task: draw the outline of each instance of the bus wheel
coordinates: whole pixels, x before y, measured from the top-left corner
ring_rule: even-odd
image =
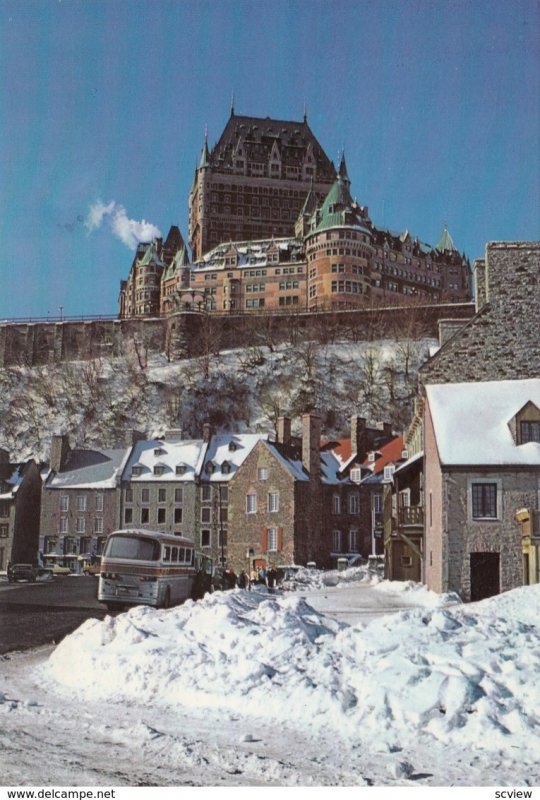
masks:
[[[171,588],[167,587],[162,607],[166,609],[170,608],[171,604],[171,594],[170,589]]]

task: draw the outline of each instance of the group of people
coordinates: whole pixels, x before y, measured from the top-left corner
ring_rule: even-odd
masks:
[[[277,587],[278,571],[271,565],[267,570],[261,567],[252,570],[250,574],[243,570],[237,576],[232,568],[226,569],[223,575],[223,589],[228,590],[236,587],[243,589],[250,590],[252,585],[265,585],[270,591],[274,591]]]

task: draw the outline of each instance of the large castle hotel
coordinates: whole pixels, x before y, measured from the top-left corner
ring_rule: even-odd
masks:
[[[211,151],[205,141],[189,196],[189,240],[192,258],[177,226],[172,226],[167,238],[139,244],[127,280],[120,284],[120,318],[159,316],[190,309],[233,313],[354,309],[369,305],[392,306],[415,301],[428,304],[470,301],[471,297],[471,275],[469,261],[458,252],[446,227],[436,247],[428,246],[407,231],[396,233],[374,226],[366,208],[353,199],[344,155],[337,170],[322,149],[304,117],[302,123],[238,116],[233,111],[217,145]]]

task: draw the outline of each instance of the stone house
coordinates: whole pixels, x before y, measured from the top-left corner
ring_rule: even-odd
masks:
[[[425,581],[428,587],[438,592],[456,591],[465,600],[477,600],[523,585],[524,576],[520,530],[515,518],[517,510],[538,508],[540,493],[540,378],[520,380],[428,385],[426,389],[425,438],[425,486],[426,508],[425,535]]]
[[[39,546],[39,530],[41,491],[41,479],[39,467],[33,460],[22,463],[11,463],[8,451],[0,447],[0,571],[6,570],[8,561],[15,563],[36,563]]]
[[[112,449],[89,449],[71,448],[66,434],[52,437],[50,470],[43,484],[42,492],[40,532],[40,549],[48,566],[58,562],[76,572],[80,572],[84,561],[100,554],[108,534],[117,528],[120,517],[120,478],[132,448],[128,446]]]
[[[192,539],[200,550],[217,564],[228,559],[228,487],[242,463],[263,435],[255,434],[232,434],[212,435],[211,426],[204,424],[202,439],[184,440],[180,430],[168,430],[161,439],[141,441],[136,444],[123,472],[120,527],[125,528],[133,527],[167,531]]]

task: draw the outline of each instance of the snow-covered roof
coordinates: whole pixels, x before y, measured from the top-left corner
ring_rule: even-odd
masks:
[[[443,465],[528,465],[540,467],[540,443],[516,444],[510,425],[518,412],[530,401],[540,408],[540,379],[428,385],[426,389],[440,460]]]
[[[162,440],[142,440],[137,442],[123,472],[123,480],[142,481],[154,480],[159,482],[168,481],[192,481],[195,476],[200,474],[207,444],[202,440],[182,440],[173,442]],[[154,474],[155,466],[162,467],[158,474]],[[138,468],[139,475],[133,473],[133,468]],[[181,473],[177,473],[177,467],[183,468]]]
[[[75,449],[70,452],[65,464],[65,468],[60,471],[52,471],[46,483],[47,488],[57,489],[62,488],[112,489],[117,486],[131,448],[116,449],[90,450]]]
[[[238,469],[244,462],[258,442],[267,440],[269,434],[219,434],[212,437],[205,455],[203,467],[204,479],[212,482],[227,481],[234,477]],[[222,467],[225,462],[228,466],[229,471],[223,472]],[[207,469],[211,461],[213,470]]]
[[[309,481],[309,476],[305,470],[301,458],[288,457],[281,452],[279,446],[274,442],[266,442],[266,446],[275,457],[279,463],[281,463],[296,480],[303,481]]]

